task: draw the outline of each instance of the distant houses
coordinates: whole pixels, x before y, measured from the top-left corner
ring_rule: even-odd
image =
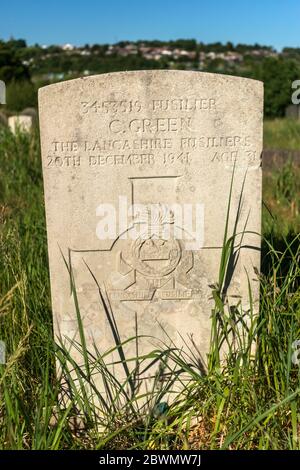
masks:
[[[200,64],[208,61],[221,60],[229,64],[241,63],[246,55],[256,57],[274,57],[279,55],[276,51],[269,49],[265,49],[261,48],[257,49],[251,49],[247,50],[242,53],[233,50],[229,50],[221,52],[213,51],[215,50],[204,51],[199,48],[199,51],[195,50],[187,50],[183,48],[166,45],[152,46],[146,43],[141,42],[137,43],[120,43],[108,45],[105,52],[105,56],[112,56],[127,57],[133,55],[139,55],[147,60],[154,60],[158,61],[164,58],[167,58],[171,60],[176,60],[199,61]],[[95,53],[92,46],[77,47],[67,42],[66,44],[59,46],[61,50],[67,53],[78,54],[82,56],[89,56]]]
[[[197,70],[203,70],[208,66],[223,68],[242,66],[247,57],[259,60],[268,57],[276,57],[288,53],[287,51],[280,53],[271,48],[259,46],[236,45],[236,47],[231,44],[223,45],[221,43],[211,44],[198,43],[193,40],[179,40],[164,43],[159,41],[140,41],[134,42],[124,41],[114,44],[99,44],[76,46],[70,43],[61,45],[41,46],[35,47],[33,55],[27,54],[22,61],[23,65],[37,69],[40,65],[43,70],[42,77],[47,80],[61,80],[73,75],[75,70],[70,64],[70,69],[58,70],[53,70],[53,65],[59,57],[57,63],[61,63],[62,55],[70,59],[69,65],[75,56],[82,56],[82,61],[75,59],[75,67],[81,64],[80,70],[84,70],[84,74],[93,73],[93,68],[95,64],[94,58],[98,61],[106,58],[123,58],[135,56],[150,61],[162,61],[172,67],[182,66],[186,69]],[[47,63],[48,60],[50,64],[49,72],[44,71],[43,63]]]

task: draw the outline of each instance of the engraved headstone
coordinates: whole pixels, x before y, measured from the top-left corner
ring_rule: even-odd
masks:
[[[32,127],[32,118],[31,116],[23,115],[18,115],[16,116],[10,116],[8,119],[8,123],[9,127],[14,134],[18,131],[26,133],[26,132],[30,132],[30,131]]]
[[[137,324],[138,334],[152,337],[139,339],[139,354],[153,350],[158,340],[185,349],[191,341],[205,360],[210,340],[212,297],[212,285],[217,283],[231,180],[234,171],[229,227],[232,232],[238,214],[237,232],[248,231],[237,245],[228,286],[228,300],[236,304],[242,297],[245,309],[249,298],[248,278],[252,289],[253,300],[257,303],[259,286],[254,272],[260,265],[261,193],[261,173],[263,86],[261,82],[243,78],[205,73],[178,71],[141,71],[115,73],[88,77],[50,85],[39,90],[39,107],[51,285],[55,335],[61,337],[78,338],[78,327],[74,303],[70,289],[70,277],[64,261],[72,268],[88,349],[93,350],[94,343],[102,353],[114,346],[114,339],[99,296],[99,285],[112,310],[122,342],[135,335]],[[130,358],[135,356],[135,343],[130,342],[123,347]]]

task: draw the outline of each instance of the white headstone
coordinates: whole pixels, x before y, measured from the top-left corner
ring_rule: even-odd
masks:
[[[114,346],[114,339],[99,296],[98,284],[109,300],[122,342],[135,335],[137,322],[138,334],[152,337],[139,339],[140,355],[151,351],[160,340],[169,346],[171,339],[177,347],[185,349],[191,338],[205,360],[209,346],[211,325],[212,287],[218,280],[219,269],[231,180],[234,171],[229,230],[232,234],[241,201],[237,232],[247,231],[239,248],[239,237],[228,284],[228,300],[234,304],[242,297],[245,307],[248,301],[248,276],[254,301],[258,301],[259,284],[253,269],[260,267],[259,235],[261,226],[261,175],[263,83],[249,79],[207,73],[176,71],[142,71],[114,73],[83,78],[50,85],[39,90],[39,107],[53,313],[56,336],[78,338],[78,327],[73,298],[70,291],[70,279],[63,257],[72,268],[88,347],[92,350],[94,342],[102,353]],[[135,356],[135,343],[130,342],[123,348],[130,357]]]

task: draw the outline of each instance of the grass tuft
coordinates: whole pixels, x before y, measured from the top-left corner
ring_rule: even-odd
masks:
[[[99,287],[99,294],[115,337],[115,352],[124,371],[124,380],[116,380],[109,367],[109,352],[87,351],[82,327],[79,341],[71,343],[82,355],[82,364],[75,363],[69,352],[70,344],[53,342],[42,180],[38,137],[37,133],[12,135],[6,128],[0,128],[0,338],[6,345],[7,363],[0,365],[0,449],[268,449],[299,449],[300,426],[299,367],[292,359],[295,355],[294,341],[300,338],[300,253],[298,212],[299,202],[299,179],[291,164],[264,176],[264,199],[260,312],[258,317],[250,312],[245,322],[241,305],[231,310],[226,300],[226,275],[236,233],[229,233],[225,220],[224,244],[219,275],[212,289],[215,300],[213,316],[213,334],[207,368],[191,352],[184,354],[173,346],[157,348],[146,356],[126,357],[103,285]],[[160,365],[168,380],[161,388],[147,391],[146,398],[140,390],[138,377],[154,364]],[[93,377],[100,372],[109,398],[102,400]],[[172,403],[166,404],[166,394],[173,390],[175,379],[183,382],[182,392],[174,393]],[[230,351],[220,369],[220,349],[225,342]],[[55,358],[59,358],[61,378],[55,375]],[[245,336],[236,325],[242,321],[249,331]],[[70,400],[62,401],[63,392],[68,393]],[[138,329],[135,336],[127,340],[137,343]],[[82,320],[77,302],[78,325]],[[254,351],[250,348],[254,341],[257,345]],[[76,306],[76,289],[72,290]]]

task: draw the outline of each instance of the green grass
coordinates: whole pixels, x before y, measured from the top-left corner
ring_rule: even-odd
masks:
[[[300,169],[299,164],[294,164],[290,158],[283,166],[272,171],[266,171],[263,180],[264,186],[263,196],[265,209],[271,213],[274,217],[265,217],[263,220],[264,233],[271,232],[274,236],[275,232],[278,237],[295,235],[300,232]]]
[[[264,124],[264,148],[269,149],[277,149],[296,150],[300,151],[300,121],[289,119],[278,119],[271,120],[266,120]]]
[[[175,349],[156,350],[148,357],[139,359],[135,368],[145,368],[150,361],[162,361],[170,373],[171,381],[165,387],[172,387],[172,370],[174,364],[190,377],[189,383],[170,407],[163,407],[164,388],[158,395],[150,392],[148,408],[143,407],[135,390],[131,387],[131,396],[125,390],[132,377],[127,370],[121,346],[116,333],[116,347],[124,364],[126,379],[122,384],[110,376],[105,357],[96,351],[93,358],[84,348],[84,337],[80,340],[84,367],[80,367],[72,362],[65,348],[53,343],[43,195],[38,134],[12,136],[7,130],[0,128],[0,339],[5,341],[7,348],[7,364],[0,366],[0,449],[166,449],[300,449],[299,378],[300,368],[292,362],[292,342],[300,337],[300,254],[298,209],[299,205],[299,180],[289,164],[283,170],[279,169],[264,178],[264,194],[261,293],[260,315],[256,317],[249,312],[248,333],[245,337],[236,326],[241,319],[241,309],[230,309],[223,294],[222,286],[232,246],[231,234],[225,232],[223,253],[212,294],[216,301],[212,312],[213,332],[207,373],[201,373],[198,366]],[[57,406],[62,386],[55,373],[55,356],[59,358],[72,395],[72,402],[65,408]],[[96,406],[90,398],[98,393],[93,388],[93,371],[101,371],[111,395],[107,402]],[[229,354],[222,371],[218,366],[218,355],[222,342],[229,340]],[[112,314],[101,290],[107,315]],[[255,353],[250,350],[254,340],[258,344]],[[236,342],[232,344],[229,338],[234,334]],[[102,426],[103,432],[99,432],[99,419]],[[76,423],[76,414],[82,420]]]

